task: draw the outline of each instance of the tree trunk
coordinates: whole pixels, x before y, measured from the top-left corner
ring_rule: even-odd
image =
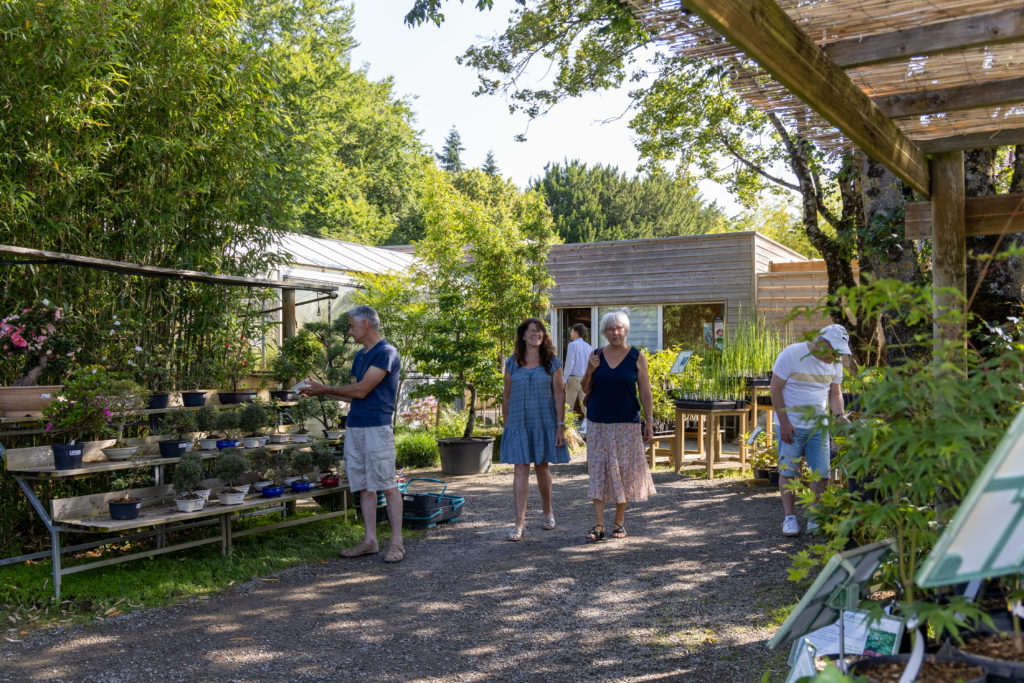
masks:
[[[1020,315],[1021,302],[1024,297],[1024,262],[1017,256],[990,261],[987,259],[993,252],[1024,244],[1024,236],[1019,233],[1009,233],[1004,235],[987,235],[967,238],[967,291],[969,312],[984,321],[1001,326],[1009,316]],[[964,154],[966,195],[971,197],[996,195],[995,176],[997,161],[996,148],[970,150]],[[1015,155],[1011,185],[1022,183],[1020,173],[1024,173],[1023,162]],[[1021,151],[1019,145],[1014,151]]]
[[[477,397],[477,391],[476,386],[468,383],[467,387],[470,392],[467,423],[464,431],[463,438],[470,438],[472,435],[475,423],[475,405]]]
[[[917,251],[913,243],[904,239],[904,215],[906,202],[912,193],[893,173],[876,161],[864,154],[863,162],[862,187],[866,237],[863,241],[861,263],[867,265],[877,279],[894,279],[906,282],[924,283]],[[898,364],[905,358],[906,350],[902,345],[910,342],[916,332],[929,333],[928,328],[910,329],[897,311],[883,314],[880,322],[884,343],[884,357],[887,364]]]

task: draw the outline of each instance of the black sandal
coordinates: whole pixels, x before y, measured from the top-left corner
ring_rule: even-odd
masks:
[[[595,542],[603,540],[605,536],[604,527],[603,525],[595,525],[585,537],[588,542]]]
[[[612,537],[618,539],[624,538],[628,536],[624,524],[614,523]]]

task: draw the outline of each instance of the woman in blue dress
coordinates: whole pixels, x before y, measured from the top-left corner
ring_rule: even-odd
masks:
[[[537,318],[527,318],[517,328],[513,355],[506,360],[502,408],[504,426],[500,455],[501,462],[514,465],[514,526],[508,537],[509,542],[523,539],[529,483],[530,464],[533,464],[542,503],[545,530],[555,529],[555,520],[551,501],[552,479],[548,464],[568,463],[570,459],[564,436],[564,386],[560,361],[543,322]]]

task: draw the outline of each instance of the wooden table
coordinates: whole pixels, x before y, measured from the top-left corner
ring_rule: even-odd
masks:
[[[767,413],[766,426],[765,430],[768,436],[769,442],[773,437],[774,426],[773,411],[772,405],[758,405],[758,397],[762,395],[770,396],[769,385],[763,386],[748,386],[748,400],[750,404],[750,421],[751,429],[755,428],[758,424],[758,413],[763,412]]]
[[[735,416],[739,418],[741,435],[747,433],[747,420],[751,411],[747,408],[738,408],[734,405],[730,408],[716,407],[700,408],[689,405],[682,407],[677,404],[675,415],[675,439],[673,445],[673,461],[678,474],[684,469],[685,442],[685,415],[695,416],[698,420],[698,451],[688,451],[704,458],[703,467],[710,479],[715,469],[735,469],[736,462],[723,462],[722,457],[722,443],[719,437],[720,419],[727,416]],[[745,440],[740,440],[740,470],[746,470],[747,448]]]

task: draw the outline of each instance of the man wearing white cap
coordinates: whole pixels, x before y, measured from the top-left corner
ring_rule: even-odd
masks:
[[[781,532],[786,536],[798,536],[800,529],[795,512],[795,494],[788,490],[788,484],[799,475],[799,460],[805,457],[808,468],[819,473],[820,479],[809,485],[817,497],[826,487],[830,470],[830,454],[827,431],[820,427],[820,416],[828,411],[842,421],[846,421],[841,386],[843,371],[840,355],[850,355],[849,335],[842,325],[833,324],[821,329],[815,340],[790,345],[780,353],[774,364],[770,391],[778,434],[779,482],[785,516]],[[808,520],[807,531],[812,532],[819,526],[815,520]]]

